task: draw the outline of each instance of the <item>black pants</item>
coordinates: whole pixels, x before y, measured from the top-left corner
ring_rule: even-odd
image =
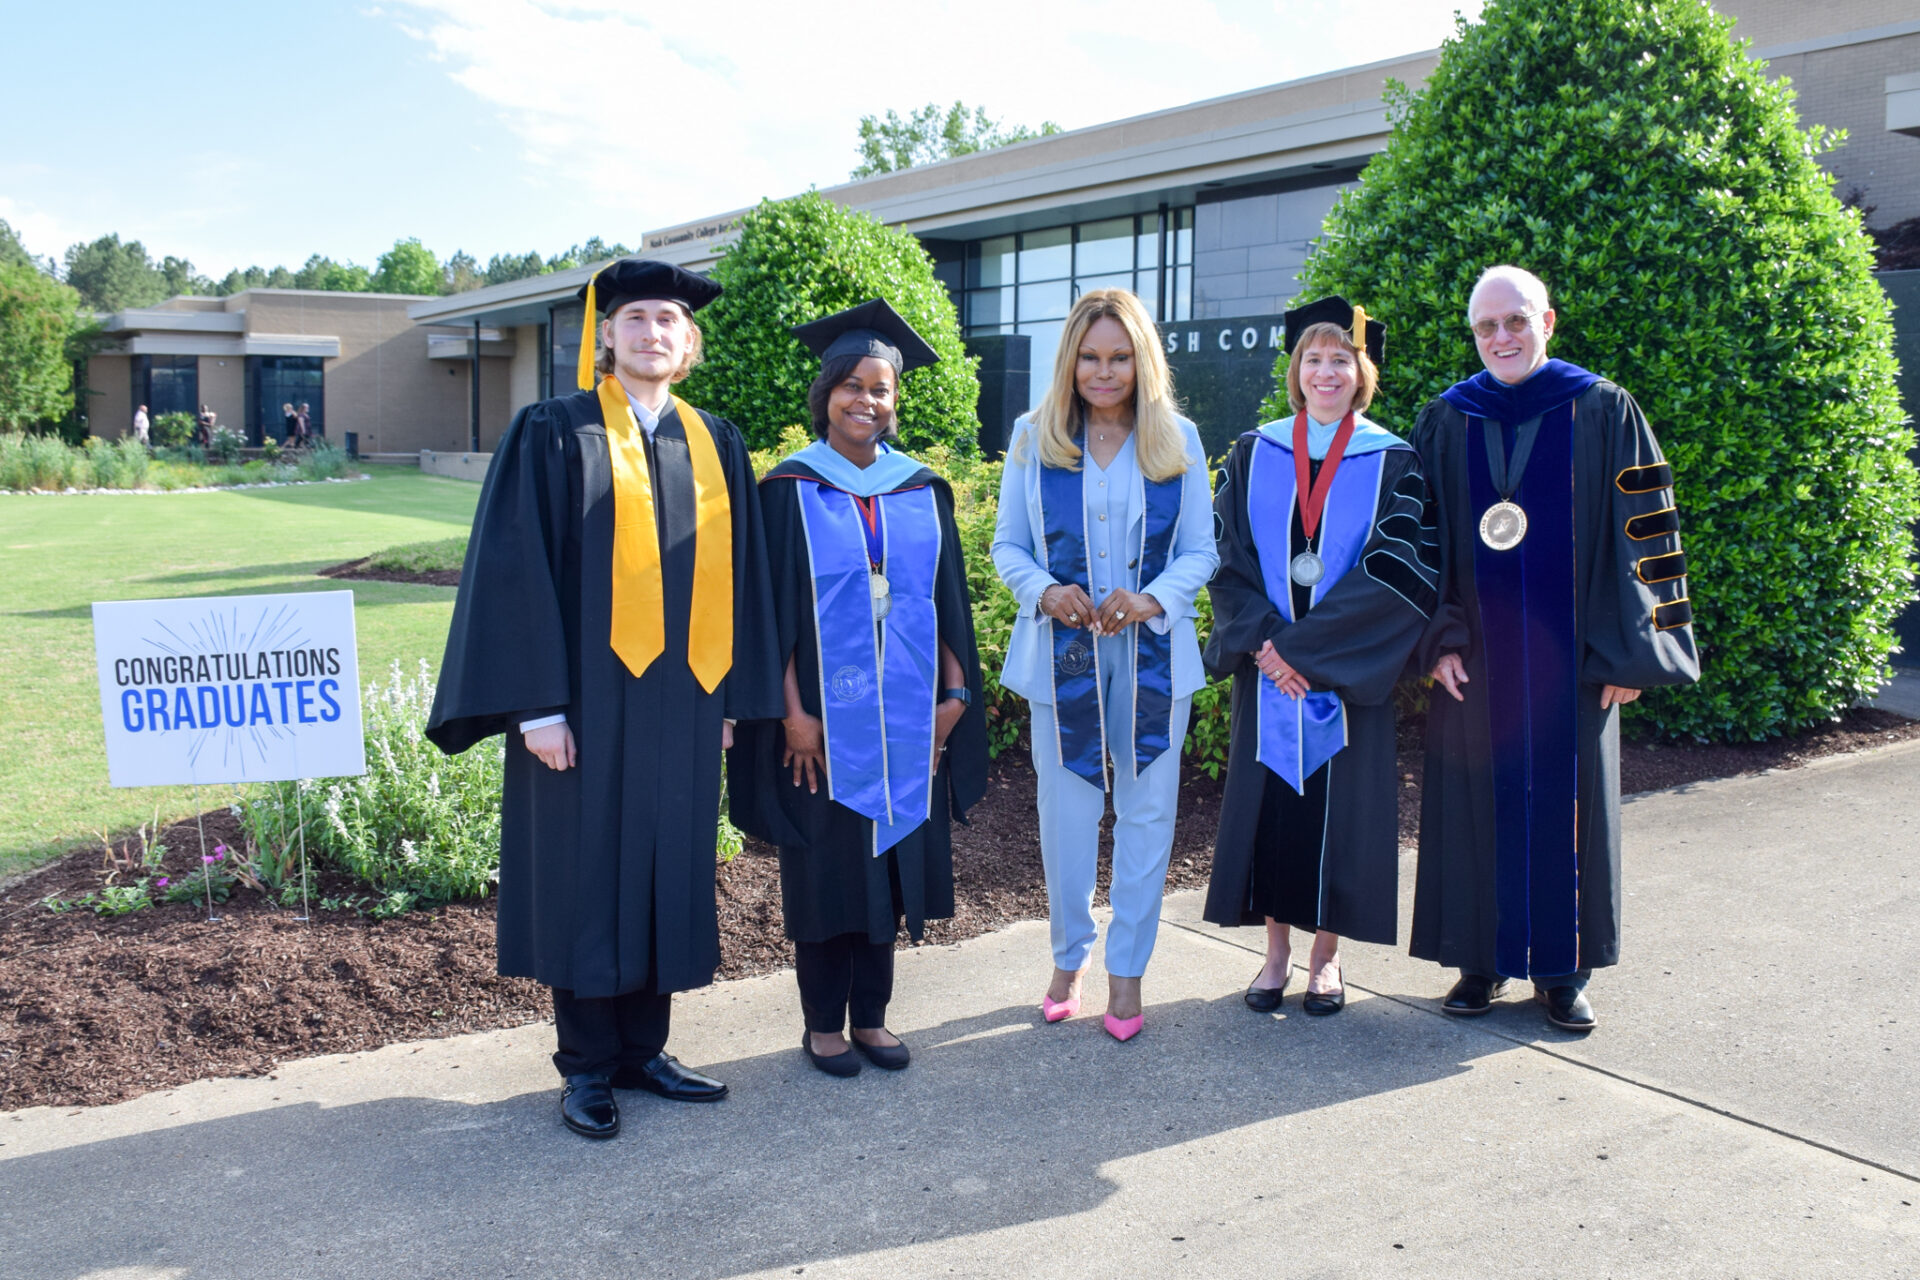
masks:
[[[656,994],[650,985],[638,990],[606,998],[579,998],[567,989],[552,988],[558,1044],[553,1063],[562,1076],[586,1074],[609,1074],[621,1068],[642,1066],[662,1051],[669,1034],[671,994]]]
[[[886,1009],[893,990],[894,942],[870,943],[864,933],[847,933],[822,942],[795,942],[796,970],[806,1027],[809,1032],[828,1034],[844,1031],[850,1018],[853,1028],[868,1029],[884,1026]]]

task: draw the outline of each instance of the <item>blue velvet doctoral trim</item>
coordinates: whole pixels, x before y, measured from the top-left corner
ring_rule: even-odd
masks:
[[[1314,691],[1295,701],[1264,678],[1260,676],[1258,760],[1304,796],[1306,780],[1347,744],[1347,726],[1343,702],[1331,691]],[[1289,624],[1296,622],[1290,567],[1296,551],[1291,537],[1299,498],[1290,431],[1284,445],[1262,427],[1250,458],[1247,502],[1249,523],[1267,594]],[[1318,553],[1325,564],[1325,577],[1310,590],[1310,604],[1317,604],[1356,564],[1374,529],[1384,460],[1379,449],[1342,460],[1321,516]]]
[[[1060,627],[1048,618],[1053,656],[1051,668],[1058,753],[1063,766],[1105,790],[1108,748],[1098,654],[1101,641],[1087,628]],[[1040,466],[1043,565],[1058,582],[1080,585],[1091,596],[1086,529],[1086,467],[1076,470]],[[1136,775],[1172,746],[1172,639],[1138,623],[1130,628],[1135,648],[1133,742],[1129,757]],[[1184,493],[1184,476],[1161,482],[1141,480],[1142,544],[1130,578],[1133,591],[1165,569],[1179,522]],[[1104,643],[1127,643],[1125,636]]]
[[[1465,415],[1488,418],[1514,427],[1576,398],[1600,379],[1598,375],[1564,360],[1549,359],[1523,382],[1511,386],[1501,382],[1485,369],[1441,392],[1441,397]]]
[[[832,485],[862,498],[867,498],[897,490],[922,469],[922,464],[908,455],[881,442],[875,461],[863,470],[823,440],[818,440],[792,454],[786,461],[803,463]]]
[[[883,515],[884,571],[890,585],[891,610],[883,623],[874,623],[865,519],[850,496],[828,484],[808,481],[800,485],[800,507],[814,586],[814,613],[830,798],[873,822],[875,857],[887,850],[927,821],[932,798],[939,647],[935,586],[942,538],[937,502],[930,486],[875,495]]]
[[[1355,414],[1355,431],[1344,452],[1344,456],[1356,456],[1398,447],[1406,447],[1406,442],[1364,416]],[[1309,459],[1323,460],[1340,424],[1321,424],[1308,416]],[[1292,452],[1294,419],[1290,417],[1258,426],[1257,431],[1262,437]]]
[[[1497,552],[1475,537],[1473,567],[1487,684],[1480,702],[1488,716],[1495,834],[1496,968],[1504,976],[1561,975],[1580,968],[1577,830],[1579,661],[1576,618],[1572,403],[1568,399],[1546,413],[1515,499],[1527,514],[1527,534],[1515,549]],[[1498,500],[1483,449],[1467,448],[1472,519]],[[1482,420],[1469,416],[1466,439],[1478,443]]]

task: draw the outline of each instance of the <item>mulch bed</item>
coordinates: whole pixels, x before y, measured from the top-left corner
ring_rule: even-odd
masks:
[[[0,1111],[38,1105],[99,1105],[201,1078],[263,1074],[282,1060],[533,1022],[551,1012],[543,987],[493,973],[493,903],[458,903],[384,922],[316,907],[312,923],[246,890],[216,908],[221,920],[208,924],[204,905],[170,904],[104,920],[83,908],[56,915],[41,904],[46,897],[76,898],[104,884],[104,849],[82,849],[0,891]],[[1035,778],[1023,752],[1009,752],[994,767],[987,796],[955,838],[957,915],[929,926],[928,945],[952,943],[1047,913],[1033,802]],[[1920,725],[1886,712],[1856,709],[1832,724],[1787,740],[1737,746],[1625,744],[1622,754],[1623,787],[1628,793],[1777,768],[1920,736]],[[720,867],[718,881],[724,979],[768,972],[790,964],[790,947],[782,935],[777,863],[771,849],[750,841],[745,852]],[[1169,870],[1169,890],[1206,885],[1222,784],[1190,771]],[[1417,719],[1401,727],[1400,831],[1405,844],[1417,830],[1421,726]],[[166,874],[177,877],[197,868],[200,845],[190,819],[166,830]],[[239,842],[234,820],[223,809],[204,815],[208,844]],[[315,869],[312,898],[350,896],[356,887],[330,871]],[[137,852],[129,839],[115,849],[124,858]]]
[[[461,576],[461,569],[414,571],[370,567],[371,556],[317,570],[317,575],[336,579],[378,581],[458,587]]]

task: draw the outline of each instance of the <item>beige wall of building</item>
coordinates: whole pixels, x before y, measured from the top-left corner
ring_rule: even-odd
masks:
[[[131,433],[134,406],[131,400],[131,359],[125,355],[98,354],[89,358],[87,369],[88,395],[86,409],[90,434],[110,440]]]
[[[203,356],[198,359],[197,379],[200,403],[215,410],[217,425],[245,433],[245,367],[243,357],[213,357]]]
[[[517,326],[508,331],[514,343],[514,354],[509,363],[509,370],[506,406],[509,418],[522,407],[541,399],[540,389],[543,352],[541,348],[542,325],[535,324]]]

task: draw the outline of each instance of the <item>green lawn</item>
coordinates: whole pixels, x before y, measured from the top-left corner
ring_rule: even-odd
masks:
[[[0,719],[0,876],[38,864],[103,830],[125,830],[151,817],[157,804],[164,820],[192,813],[192,794],[185,788],[116,790],[108,786],[89,607],[93,601],[353,588],[362,679],[383,679],[390,662],[439,661],[454,594],[451,588],[367,582],[341,583],[315,576],[315,570],[392,546],[465,535],[479,493],[477,484],[421,474],[412,468],[372,466],[367,481],[214,493],[0,497]],[[209,807],[223,798],[203,789],[200,802]]]

